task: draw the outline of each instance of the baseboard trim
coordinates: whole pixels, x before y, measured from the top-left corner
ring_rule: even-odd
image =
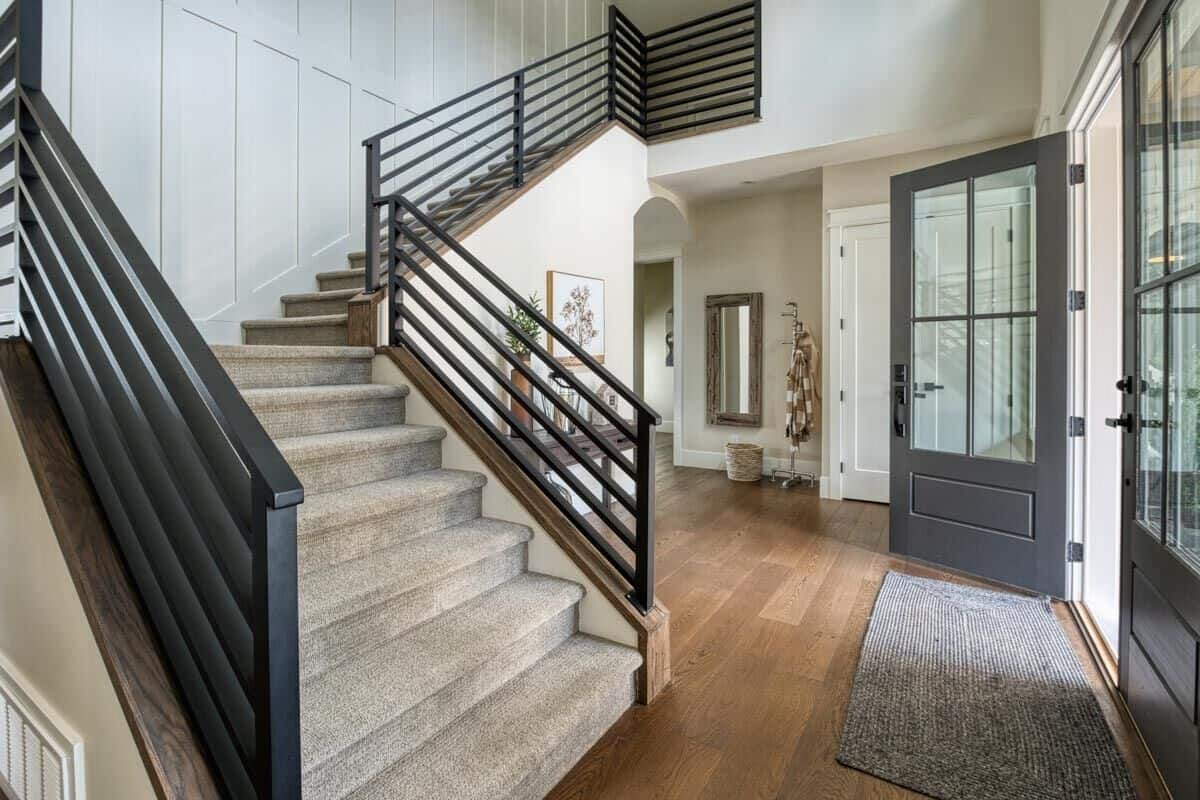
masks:
[[[720,452],[683,449],[680,454],[680,466],[717,470],[724,470],[726,466],[724,453]],[[820,475],[820,462],[804,459],[797,459],[795,465],[796,470],[800,472],[807,472],[817,476],[822,483],[826,481],[825,477]],[[763,474],[769,477],[774,469],[789,469],[789,459],[777,457],[764,457],[763,464]]]

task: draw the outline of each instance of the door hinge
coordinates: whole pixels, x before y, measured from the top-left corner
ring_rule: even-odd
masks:
[[[844,390],[839,390],[839,400],[840,402],[844,402]]]
[[[1068,311],[1072,312],[1077,311],[1084,310],[1086,306],[1086,295],[1084,290],[1068,290],[1068,303],[1067,301]]]
[[[1067,559],[1068,563],[1082,563],[1084,554],[1084,546],[1082,542],[1068,542],[1067,549]]]
[[[1086,172],[1085,165],[1081,163],[1074,163],[1069,166],[1069,185],[1076,185],[1085,182]]]
[[[844,462],[839,462],[839,471],[840,473],[844,473]]]
[[[1014,241],[1013,231],[1011,228],[1007,230],[1007,240],[1010,244]]]
[[[1079,416],[1070,416],[1068,419],[1068,433],[1069,437],[1080,437],[1085,435],[1085,421],[1083,417]]]
[[[844,329],[845,325],[844,324],[845,321],[844,318],[840,318],[839,321],[839,329],[845,330]]]
[[[839,256],[844,258],[845,254],[845,249],[844,245],[840,245],[839,248]]]

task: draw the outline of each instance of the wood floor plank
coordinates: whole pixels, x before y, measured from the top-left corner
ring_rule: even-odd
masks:
[[[672,683],[653,705],[631,708],[548,797],[623,800],[658,798],[834,800],[868,798],[903,800],[921,795],[837,764],[836,753],[862,642],[884,575],[889,570],[975,585],[987,584],[888,554],[888,506],[880,504],[823,500],[811,489],[770,484],[733,484],[722,472],[670,467],[669,435],[658,441],[657,594],[672,611]],[[1100,702],[1132,769],[1139,798],[1156,798],[1132,736],[1111,698]],[[1082,646],[1076,648],[1100,697],[1105,691]]]

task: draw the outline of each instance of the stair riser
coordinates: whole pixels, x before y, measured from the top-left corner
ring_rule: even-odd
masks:
[[[440,576],[434,581],[398,596],[370,599],[355,598],[355,606],[344,610],[344,615],[336,621],[314,631],[303,633],[301,638],[303,679],[315,676],[341,662],[368,652],[382,642],[395,637],[455,606],[475,598],[524,572],[527,566],[527,545],[523,542],[455,572]]]
[[[341,297],[319,299],[291,301],[287,300],[283,301],[284,317],[289,318],[347,313],[348,299]]]
[[[540,759],[536,768],[529,774],[521,785],[505,796],[504,800],[543,800],[592,747],[636,701],[636,672],[625,676],[614,676],[613,683],[604,694],[606,699],[596,702],[593,707],[596,711],[584,718],[583,723],[575,728],[571,736],[559,742],[555,748]]]
[[[340,753],[332,754],[306,772],[304,783],[306,800],[333,800],[362,785],[406,753],[417,747],[467,710],[539,660],[572,635],[576,629],[578,608],[575,604],[559,613],[488,661],[441,689]]]
[[[294,345],[344,346],[348,344],[348,335],[345,323],[340,323],[335,325],[251,328],[244,329],[244,343],[251,345]]]
[[[319,291],[328,291],[352,289],[363,289],[365,282],[365,274],[358,274],[358,275],[338,277],[334,278],[318,278]]]
[[[238,388],[245,389],[369,383],[371,378],[371,361],[367,359],[233,359],[221,362]]]
[[[347,524],[339,520],[330,521],[328,525],[317,527],[305,518],[302,508],[299,523],[299,567],[301,574],[322,567],[365,556],[376,549],[390,546],[423,534],[433,532],[477,518],[482,515],[482,489],[473,489],[424,506],[388,512],[356,524]]]
[[[326,492],[441,467],[441,439],[410,444],[397,447],[369,447],[355,453],[347,452],[336,457],[318,458],[311,460],[289,460],[290,464],[308,493]]]
[[[330,402],[304,402],[264,408],[250,404],[269,435],[275,439],[312,434],[356,430],[403,423],[405,418],[405,404],[402,397],[381,397],[377,398]]]

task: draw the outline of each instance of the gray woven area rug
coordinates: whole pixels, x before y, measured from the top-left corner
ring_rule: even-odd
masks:
[[[1122,800],[1134,798],[1129,776],[1083,671],[1045,598],[1023,597],[889,572],[878,596],[858,666],[838,756],[841,763],[942,800],[1056,800],[1061,799]]]

